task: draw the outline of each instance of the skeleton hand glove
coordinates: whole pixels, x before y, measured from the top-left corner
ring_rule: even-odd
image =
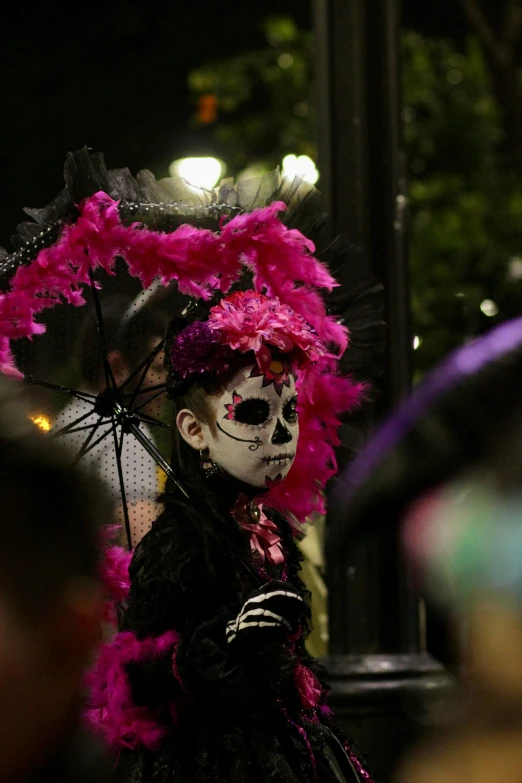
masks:
[[[274,641],[283,641],[298,630],[305,606],[303,599],[296,589],[287,583],[280,581],[271,581],[256,591],[245,603],[236,618],[228,623],[226,629],[226,636],[228,644],[251,641],[257,645]]]

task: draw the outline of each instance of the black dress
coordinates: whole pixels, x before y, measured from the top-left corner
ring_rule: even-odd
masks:
[[[120,621],[121,630],[131,630],[141,639],[162,634],[172,628],[182,635],[173,662],[172,656],[148,666],[138,665],[128,668],[135,703],[160,711],[164,703],[182,698],[183,705],[176,723],[166,709],[163,716],[170,729],[159,750],[121,751],[119,758],[120,771],[129,783],[178,781],[184,783],[203,780],[212,783],[314,783],[341,783],[372,780],[342,738],[330,727],[325,703],[324,669],[306,653],[304,642],[309,622],[309,597],[299,576],[301,555],[286,519],[274,511],[264,511],[279,529],[285,562],[275,567],[251,553],[249,537],[231,514],[223,516],[224,525],[218,530],[202,523],[190,505],[173,499],[137,547],[130,566],[131,586],[127,607]],[[241,567],[241,559],[251,562],[262,581],[283,580],[296,587],[307,599],[301,634],[290,641],[269,643],[231,652],[225,633],[227,622],[234,619],[255,587],[247,570]],[[313,707],[304,699],[296,682],[296,670],[320,681],[322,693]]]

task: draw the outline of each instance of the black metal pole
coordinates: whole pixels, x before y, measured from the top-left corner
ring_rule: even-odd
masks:
[[[314,0],[315,81],[318,139],[318,159],[320,175],[320,188],[323,194],[325,209],[331,218],[332,231],[344,233],[355,244],[367,250],[369,232],[367,164],[366,92],[363,88],[366,77],[365,13],[363,0]],[[369,259],[366,254],[365,259],[370,273]]]
[[[377,415],[393,407],[410,388],[411,335],[410,330],[408,272],[405,233],[406,198],[403,155],[401,145],[399,26],[397,0],[314,0],[315,51],[320,184],[331,219],[333,231],[345,233],[351,241],[360,245],[365,271],[378,277],[385,286],[385,316],[387,323],[386,367],[376,408]],[[327,662],[332,678],[332,701],[338,720],[368,755],[379,778],[386,780],[403,748],[410,742],[424,714],[425,704],[421,697],[427,693],[438,695],[448,684],[443,669],[426,654],[419,622],[419,606],[405,578],[398,542],[397,526],[392,519],[387,533],[349,535],[346,552],[326,547],[326,561],[329,596],[330,656]],[[332,512],[328,526],[341,525],[346,521]],[[350,285],[351,270],[342,270],[341,283]]]

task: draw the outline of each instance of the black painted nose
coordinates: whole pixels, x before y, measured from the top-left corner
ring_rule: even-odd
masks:
[[[279,418],[271,439],[271,443],[280,445],[288,443],[292,440],[292,435],[288,429],[283,424]]]

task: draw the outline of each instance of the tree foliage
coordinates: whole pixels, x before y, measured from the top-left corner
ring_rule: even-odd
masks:
[[[287,153],[304,154],[314,158],[316,153],[311,84],[312,43],[311,32],[299,30],[290,17],[267,18],[264,24],[266,46],[262,49],[246,51],[238,56],[207,64],[189,74],[189,84],[196,103],[195,124],[200,117],[202,105],[209,94],[215,97],[217,106],[213,137],[216,154],[223,158],[232,174],[237,174],[254,163],[259,170],[273,169]]]
[[[499,97],[497,75],[491,71],[491,59],[478,33],[469,35],[463,44],[406,31],[403,38],[403,94],[404,140],[409,169],[411,296],[415,343],[415,368],[419,374],[429,368],[450,349],[493,325],[522,311],[522,179],[516,152],[508,142],[515,134],[507,125],[511,115]],[[265,27],[267,47],[207,65],[191,74],[190,85],[203,121],[209,117],[201,112],[203,96],[214,95],[217,113],[211,114],[216,152],[226,161],[233,175],[255,162],[261,170],[275,167],[286,153],[315,155],[312,84],[312,62],[311,35],[298,30],[290,18],[268,20]]]
[[[493,96],[489,74],[481,47],[476,38],[470,37],[459,52],[450,41],[428,39],[409,32],[404,39],[404,110],[405,142],[409,165],[409,185],[411,221],[410,248],[413,324],[421,343],[415,357],[418,370],[425,370],[454,346],[491,326],[495,322],[518,314],[522,308],[522,179],[509,154],[503,151],[505,136],[502,114]]]

